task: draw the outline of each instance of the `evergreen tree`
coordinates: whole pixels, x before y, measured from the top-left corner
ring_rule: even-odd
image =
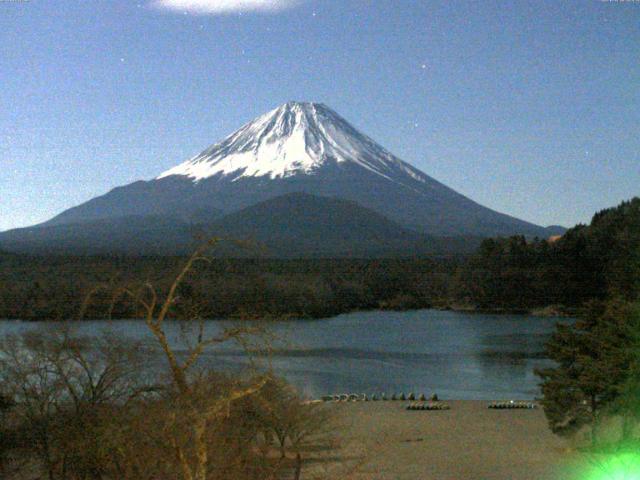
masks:
[[[536,371],[542,380],[543,405],[551,430],[559,435],[570,435],[587,425],[591,426],[592,444],[597,443],[598,427],[603,416],[607,414],[624,413],[625,417],[633,416],[638,405],[634,400],[638,387],[635,376],[639,354],[636,348],[638,341],[636,328],[637,320],[636,309],[629,303],[618,299],[607,302],[592,302],[581,319],[572,325],[560,324],[547,345],[547,355],[557,363],[555,367]]]
[[[621,440],[625,443],[633,440],[633,435],[640,421],[640,303],[636,303],[628,307],[627,322],[625,326],[629,336],[627,353],[629,361],[628,370],[628,374],[625,380],[620,387],[618,397],[612,406],[612,413],[619,414],[622,418],[622,431]]]

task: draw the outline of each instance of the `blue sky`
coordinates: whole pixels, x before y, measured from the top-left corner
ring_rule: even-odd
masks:
[[[588,221],[594,212],[640,193],[640,2],[591,0],[533,1],[285,0],[58,0],[0,1],[0,230],[33,224],[122,184],[153,177],[215,143],[252,118],[291,99],[324,102],[388,149],[437,179],[486,206],[541,224],[572,224]]]

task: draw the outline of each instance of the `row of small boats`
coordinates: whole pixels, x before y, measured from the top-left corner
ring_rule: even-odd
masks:
[[[325,402],[344,402],[367,401],[426,401],[427,397],[423,393],[416,396],[413,392],[406,395],[403,393],[397,394],[393,394],[389,397],[384,393],[378,395],[374,393],[370,396],[366,394],[346,394],[328,395],[321,397],[321,400]],[[437,401],[437,395],[433,395],[429,398],[434,401]]]
[[[408,401],[413,402],[407,406],[407,410],[446,410],[450,409],[449,405],[438,401],[437,395],[433,395],[428,399],[423,393],[416,396],[413,392],[406,395],[404,393],[394,394],[388,397],[385,393],[368,395],[366,394],[344,394],[328,395],[321,397],[321,401],[326,402],[347,402],[390,401]],[[537,404],[533,402],[508,400],[510,401],[499,401],[491,402],[488,406],[489,409],[534,409],[539,408]]]
[[[530,402],[516,401],[510,400],[512,401],[505,401],[493,402],[489,404],[488,408],[493,409],[534,409],[538,406],[536,403]]]
[[[406,410],[450,410],[450,406],[447,404],[442,402],[411,402],[406,408]]]

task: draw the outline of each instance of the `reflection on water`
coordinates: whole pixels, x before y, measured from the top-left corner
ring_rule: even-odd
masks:
[[[274,345],[274,352],[269,361],[274,370],[288,378],[308,395],[316,397],[326,393],[423,392],[427,394],[437,392],[440,397],[461,399],[534,398],[539,392],[534,369],[550,364],[543,356],[544,344],[558,320],[518,315],[491,315],[422,310],[407,312],[360,312],[323,320],[278,322],[269,327],[279,340]],[[148,336],[144,323],[135,321],[115,322],[83,322],[78,329],[84,334],[95,334],[104,329],[112,329],[124,335],[139,339]],[[237,346],[229,345],[222,350],[208,353],[202,361],[220,368],[237,368],[247,363]],[[1,322],[0,333],[14,332],[33,327],[38,324],[21,322]],[[171,341],[179,348],[185,344],[181,330],[176,323],[168,323]],[[206,329],[212,334],[221,328],[221,322],[209,322]]]

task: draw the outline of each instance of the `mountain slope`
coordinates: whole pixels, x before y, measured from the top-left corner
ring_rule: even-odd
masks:
[[[216,232],[229,238],[254,239],[265,255],[281,257],[313,256],[330,257],[411,256],[413,255],[467,253],[480,243],[478,239],[465,238],[447,239],[430,237],[404,228],[381,215],[356,203],[336,198],[319,197],[301,193],[293,193],[270,199],[229,215],[208,227],[212,233]]]
[[[13,230],[0,233],[0,248],[16,253],[90,255],[101,254],[152,255],[168,255],[185,252],[193,243],[193,227],[187,223],[173,217],[132,215],[109,219],[97,219],[83,222],[48,225]]]
[[[394,257],[432,254],[445,255],[471,252],[479,243],[479,239],[463,238],[448,239],[434,238],[403,228],[379,214],[350,201],[334,198],[319,197],[301,193],[294,193],[270,199],[219,219],[196,223],[188,223],[179,219],[159,216],[131,216],[71,224],[50,225],[0,234],[0,245],[13,251],[52,254],[98,254],[157,255],[189,253],[197,243],[197,238],[215,236],[231,241],[222,241],[216,253],[229,256],[304,257]],[[248,240],[248,245],[239,247],[232,240]]]
[[[403,226],[433,235],[480,235],[485,236],[519,234],[547,236],[547,231],[543,228],[481,206],[399,159],[357,130],[335,112],[322,104],[290,102],[254,120],[218,144],[214,145],[195,157],[163,173],[153,180],[137,182],[114,190],[105,195],[66,211],[49,221],[48,225],[83,222],[129,215],[168,215],[187,220],[194,210],[214,208],[230,213],[271,198],[294,192],[304,192],[315,195],[344,198],[376,211]]]

